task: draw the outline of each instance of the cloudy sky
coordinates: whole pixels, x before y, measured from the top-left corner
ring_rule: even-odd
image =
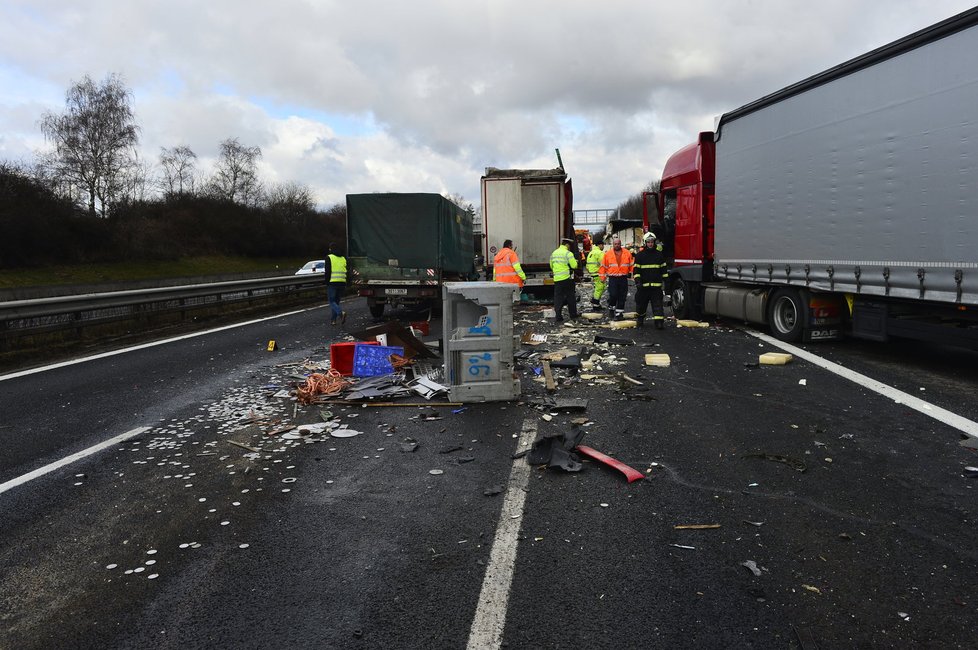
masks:
[[[120,74],[133,93],[144,159],[157,162],[160,148],[188,144],[208,168],[222,139],[232,137],[263,150],[262,177],[267,184],[294,180],[310,186],[322,207],[342,202],[346,192],[417,191],[460,194],[478,206],[480,177],[486,167],[555,168],[557,147],[575,186],[575,208],[612,208],[658,176],[668,155],[714,125],[715,116],[969,8],[969,2],[949,0],[685,0],[681,2],[606,0],[203,0],[4,0],[0,5],[0,160],[27,160],[45,144],[36,123],[44,111],[62,111],[66,89],[86,74],[99,81],[110,73]]]

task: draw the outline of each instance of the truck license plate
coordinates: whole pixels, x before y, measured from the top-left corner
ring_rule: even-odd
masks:
[[[409,291],[405,288],[387,288],[385,291],[385,295],[407,295]]]

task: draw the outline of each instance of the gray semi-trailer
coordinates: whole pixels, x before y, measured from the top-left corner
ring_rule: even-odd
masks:
[[[673,155],[667,162],[655,201],[662,219],[647,225],[665,235],[672,261],[667,286],[678,316],[701,312],[768,324],[773,334],[785,340],[836,338],[847,328],[856,336],[882,341],[891,336],[939,339],[972,346],[978,340],[978,231],[978,66],[973,65],[978,47],[978,9],[973,9],[722,115],[714,133],[701,133],[698,141]]]

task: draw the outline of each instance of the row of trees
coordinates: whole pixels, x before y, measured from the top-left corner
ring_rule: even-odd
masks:
[[[166,199],[187,195],[195,196],[204,195],[252,206],[281,199],[304,202],[308,210],[314,207],[311,192],[302,185],[292,182],[274,186],[266,192],[257,172],[262,153],[260,147],[243,145],[237,138],[229,138],[220,143],[220,149],[213,173],[206,180],[201,174],[196,153],[186,144],[161,149],[158,162],[158,173],[138,155],[139,131],[132,106],[132,95],[118,75],[109,75],[100,83],[87,76],[67,91],[64,113],[45,112],[40,121],[41,130],[52,149],[39,156],[33,173],[59,194],[85,205],[90,214],[107,217],[113,208],[123,202],[161,196]]]
[[[629,220],[636,220],[641,221],[643,218],[643,197],[644,193],[658,191],[659,185],[657,179],[649,182],[641,192],[631,196],[617,206],[616,211],[616,219]]]
[[[30,266],[57,263],[173,258],[202,254],[231,254],[257,256],[320,256],[327,242],[344,240],[345,208],[339,205],[324,211],[317,209],[311,190],[299,182],[285,182],[266,187],[259,176],[260,147],[244,145],[235,137],[223,140],[212,172],[206,176],[198,164],[198,155],[186,144],[162,148],[155,164],[140,158],[138,148],[140,131],[132,105],[134,97],[118,75],[109,75],[99,83],[87,76],[67,89],[64,112],[43,114],[38,124],[50,147],[30,163],[0,162],[0,267]]]
[[[328,242],[342,242],[345,238],[345,207],[339,205],[324,211],[288,208],[286,203],[251,206],[204,194],[181,193],[168,199],[130,200],[115,203],[106,217],[91,213],[67,197],[58,195],[51,187],[14,166],[0,162],[0,268],[11,268],[101,262],[167,260],[190,256],[221,255],[256,257],[321,257]]]

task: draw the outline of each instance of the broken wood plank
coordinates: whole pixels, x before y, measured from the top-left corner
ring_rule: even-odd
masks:
[[[247,450],[254,453],[260,453],[262,450],[258,448],[254,447],[241,443],[231,440],[226,440],[227,443]]]
[[[546,389],[549,391],[556,391],[556,386],[553,377],[551,367],[549,361],[543,360],[543,370],[546,382]]]
[[[675,525],[673,529],[680,530],[701,530],[714,529],[718,529],[722,526],[719,524],[684,524],[682,525]]]

